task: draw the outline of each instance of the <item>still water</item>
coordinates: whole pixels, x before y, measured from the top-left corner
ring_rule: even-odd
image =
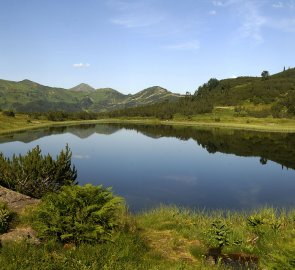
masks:
[[[172,204],[185,207],[203,209],[222,209],[247,210],[258,207],[269,206],[289,208],[295,206],[295,134],[266,133],[232,130],[210,129],[202,129],[191,127],[156,126],[138,125],[103,125],[87,125],[53,128],[31,131],[0,137],[0,151],[7,156],[26,152],[39,144],[44,154],[49,153],[55,157],[67,143],[73,152],[72,161],[78,171],[78,178],[79,184],[91,183],[96,185],[101,184],[107,187],[112,186],[114,193],[124,197],[132,211],[138,211],[155,207],[161,204]]]

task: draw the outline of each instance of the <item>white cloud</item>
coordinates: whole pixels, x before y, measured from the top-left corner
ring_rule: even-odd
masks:
[[[171,50],[188,51],[195,51],[199,49],[200,49],[200,42],[196,40],[192,41],[191,41],[175,44],[165,46],[165,48]]]
[[[122,27],[129,28],[139,28],[151,26],[155,25],[161,22],[164,18],[163,14],[162,14],[147,2],[145,1],[135,1],[113,0],[109,0],[108,3],[109,7],[114,11],[116,15],[110,20],[111,23]]]
[[[249,38],[253,40],[258,43],[262,43],[263,41],[262,28],[268,24],[268,19],[260,14],[259,7],[257,3],[255,2],[248,2],[241,6],[239,8],[239,15],[241,16],[242,20],[242,24],[240,28],[239,29],[240,35],[244,38]]]
[[[217,1],[212,1],[212,4],[217,7],[226,7],[237,3],[241,1],[239,0],[215,0]]]
[[[263,29],[267,28],[272,29],[276,29],[280,31],[289,32],[295,32],[295,16],[289,17],[284,16],[280,18],[267,15],[261,15],[267,2],[255,1],[248,1],[235,6],[238,15],[241,21],[241,25],[238,30],[241,37],[251,39],[258,44],[264,42],[263,33]],[[272,6],[278,8],[292,8],[293,4],[295,5],[295,0],[285,2],[278,2]]]
[[[90,67],[90,64],[86,63],[77,63],[73,64],[73,67],[76,68],[86,68]]]
[[[276,2],[278,3],[274,3],[272,6],[272,7],[277,8],[283,8],[284,6],[282,2]]]
[[[214,1],[211,3],[215,6],[224,6],[224,2],[220,1]]]
[[[217,14],[216,10],[212,10],[208,13],[213,16]]]

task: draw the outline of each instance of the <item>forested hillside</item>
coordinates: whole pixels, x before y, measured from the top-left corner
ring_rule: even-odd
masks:
[[[86,84],[82,84],[70,89],[66,89],[46,86],[27,80],[17,82],[4,80],[0,80],[0,109],[5,110],[12,110],[20,112],[37,112],[60,111],[72,112],[81,111],[85,111],[98,112],[124,108],[155,103],[165,100],[173,100],[178,99],[181,95],[174,94],[163,88],[157,86],[146,89],[134,95],[125,95],[111,88],[107,88],[95,89]]]
[[[235,79],[229,79],[221,80],[211,79],[197,90],[195,93],[195,97],[202,99],[209,99],[214,106],[236,106],[236,112],[245,113],[253,111],[260,112],[265,115],[270,114],[277,117],[281,117],[295,114],[295,69],[293,68],[270,76],[267,71],[263,71],[260,77],[239,77]]]
[[[164,119],[172,119],[177,113],[188,117],[199,114],[212,112],[213,108],[222,108],[232,112],[232,115],[239,116],[268,117],[266,116],[281,117],[291,117],[295,115],[295,69],[293,68],[273,75],[269,75],[268,71],[263,71],[260,77],[240,77],[233,79],[229,79],[219,80],[212,78],[206,83],[199,87],[193,95],[188,94],[175,102],[166,102],[140,107],[115,111],[108,113],[108,115],[113,117],[124,116],[132,117],[137,116],[150,117],[154,116]]]

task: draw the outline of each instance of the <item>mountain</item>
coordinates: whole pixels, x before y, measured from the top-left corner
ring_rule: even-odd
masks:
[[[95,89],[87,84],[83,83],[82,83],[68,90],[79,92],[84,92],[88,93],[94,91],[95,91]]]
[[[70,89],[66,89],[46,86],[27,80],[17,82],[4,80],[0,80],[0,108],[4,110],[12,109],[21,112],[67,111],[71,112],[84,110],[98,112],[113,110],[132,107],[160,102],[166,99],[169,100],[175,100],[181,96],[178,94],[174,94],[160,87],[152,87],[144,90],[134,95],[125,95],[111,88],[104,88],[96,89],[84,83],[78,85]]]
[[[179,94],[174,94],[163,88],[159,86],[154,86],[149,88],[148,88],[141,91],[136,94],[129,97],[126,101],[126,103],[130,105],[133,104],[146,105],[151,104],[156,102],[154,101],[162,101],[166,99],[175,99],[179,98]]]
[[[267,70],[261,73],[265,76],[259,77],[242,77],[219,80],[212,78],[197,89],[194,95],[187,94],[184,98],[178,98],[176,102],[165,102],[148,104],[147,101],[157,97],[157,93],[165,94],[165,89],[155,88],[144,90],[130,98],[136,101],[136,97],[145,99],[145,106],[138,106],[110,112],[110,117],[122,117],[120,116],[135,117],[143,116],[146,117],[157,117],[163,119],[171,119],[176,115],[186,116],[189,120],[194,115],[213,112],[223,116],[235,116],[266,117],[270,116],[278,118],[291,117],[295,117],[295,68],[291,68],[270,76]],[[153,89],[157,90],[153,94]]]

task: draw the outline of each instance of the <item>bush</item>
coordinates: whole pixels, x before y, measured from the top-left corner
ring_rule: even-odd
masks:
[[[55,192],[59,190],[61,186],[74,184],[77,177],[77,173],[75,167],[72,168],[71,163],[71,152],[68,146],[66,146],[65,150],[62,150],[55,160],[49,155],[43,156],[38,145],[30,151],[25,156],[19,155],[20,156],[13,155],[12,159],[4,157],[2,153],[0,153],[0,184],[8,188],[36,198],[40,198],[48,192]]]
[[[118,216],[122,200],[118,197],[114,197],[110,189],[106,189],[101,186],[94,186],[89,184],[84,186],[64,186],[57,194],[51,193],[44,197],[41,204],[38,207],[34,217],[34,227],[37,231],[41,239],[48,239],[64,243],[72,243],[79,244],[84,242],[90,243],[107,240],[111,235],[113,230],[118,224],[119,220]]]
[[[12,218],[12,213],[7,209],[6,205],[0,202],[0,234],[7,232],[8,228],[9,228],[9,224]]]
[[[210,246],[214,248],[219,248],[220,250],[225,246],[229,245],[230,244],[229,239],[232,232],[231,231],[227,224],[222,220],[221,219],[217,219],[213,221],[210,228],[206,233],[207,239],[206,239]]]

